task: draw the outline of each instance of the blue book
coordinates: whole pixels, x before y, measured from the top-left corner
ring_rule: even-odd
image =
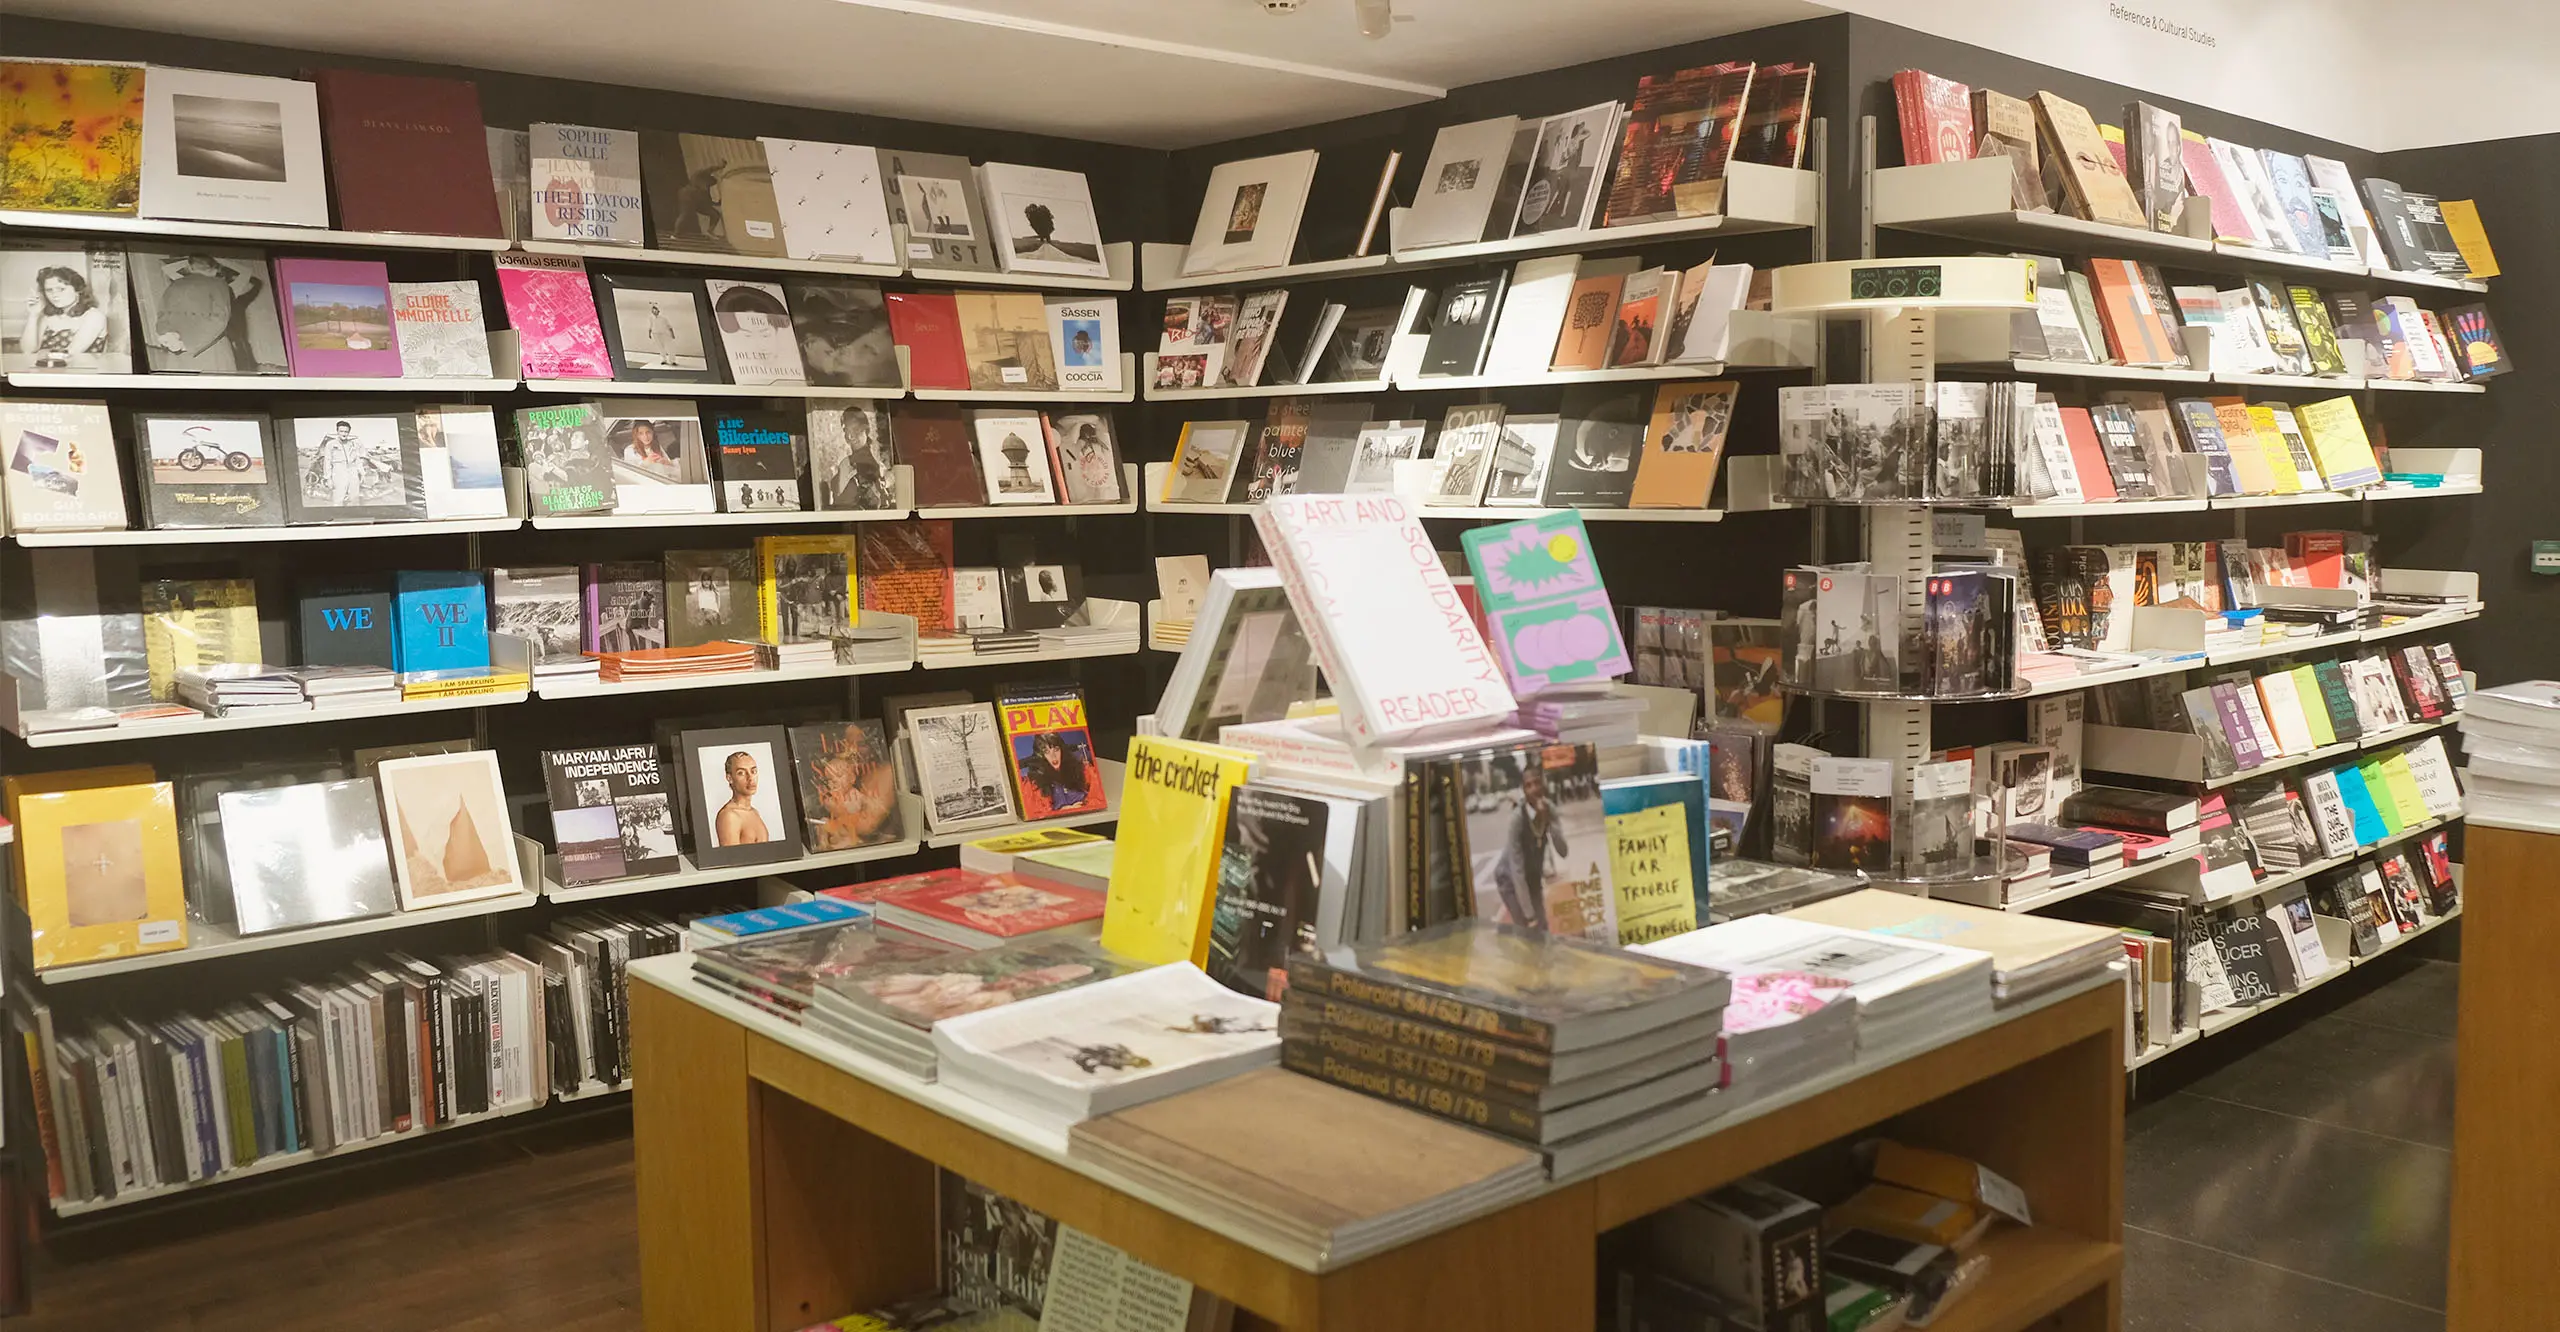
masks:
[[[484,673],[491,667],[487,620],[487,594],[481,573],[469,571],[401,571],[395,575],[396,635],[394,641],[394,666],[405,680],[430,679]]]
[[[733,942],[802,930],[858,922],[870,916],[866,908],[834,898],[820,897],[804,902],[705,917],[692,922],[692,930],[707,940],[713,938]]]
[[[2349,764],[2334,771],[2342,798],[2351,816],[2355,836],[2360,846],[2368,846],[2389,837],[2389,827],[2359,768]]]
[[[1706,925],[1710,893],[1710,851],[1706,803],[1706,781],[1702,774],[1675,772],[1615,779],[1603,783],[1601,790],[1604,816],[1612,818],[1661,806],[1679,806],[1684,812],[1691,892],[1696,911],[1695,924]]]

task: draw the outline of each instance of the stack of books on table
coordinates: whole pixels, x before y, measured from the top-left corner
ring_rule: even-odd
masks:
[[[377,666],[348,665],[344,666],[308,666],[296,668],[292,673],[316,710],[396,703],[402,698],[398,678],[390,669]]]
[[[794,1023],[802,1022],[820,982],[867,965],[921,961],[960,951],[951,945],[915,936],[875,931],[868,919],[693,951],[693,978],[711,989]]]
[[[1973,950],[1819,924],[1787,915],[1761,915],[1638,946],[1637,952],[1724,971],[1733,978],[1734,996],[1724,1020],[1728,1086],[1745,1095],[1763,1095],[1846,1061],[1854,1049],[1890,1050],[1940,1030],[1982,1020],[1992,1013],[1991,958]]]
[[[1507,1137],[1544,1152],[1555,1175],[1576,1173],[1707,1121],[1724,1107],[1714,1093],[1723,1078],[1716,1039],[1730,986],[1723,972],[1468,918],[1386,940],[1290,959],[1285,999],[1282,1064],[1295,1071]]]
[[[1191,617],[1158,619],[1151,627],[1152,642],[1157,647],[1178,652],[1189,643],[1195,619]]]
[[[837,644],[829,639],[799,639],[780,643],[759,642],[748,645],[752,649],[756,669],[769,671],[814,668],[836,664],[839,656]]]
[[[800,933],[823,929],[867,919],[869,912],[849,902],[814,897],[804,901],[692,919],[687,931],[693,947],[714,948],[755,940],[769,941]]]
[[[1585,743],[1603,746],[1634,744],[1638,738],[1644,702],[1641,698],[1603,694],[1596,695],[1550,694],[1523,701],[1512,723],[1563,743]]]
[[[820,980],[802,1024],[926,1081],[935,1077],[936,1053],[930,1032],[942,1021],[1129,974],[1137,965],[1104,952],[1087,931],[1048,933],[1002,947],[875,963]]]
[[[756,647],[746,643],[726,640],[686,647],[646,649],[598,654],[599,679],[606,684],[751,671],[758,669]]]
[[[1281,1070],[1265,1068],[1076,1125],[1069,1131],[1069,1154],[1106,1166],[1162,1195],[1214,1213],[1254,1237],[1255,1244],[1306,1270],[1336,1267],[1536,1193],[1546,1182],[1540,1155],[1520,1145]]]
[[[868,903],[880,928],[922,936],[968,948],[990,948],[1033,934],[1081,927],[1090,932],[1103,915],[1105,894],[1094,889],[1031,879],[1018,871],[1000,875],[948,868],[827,890],[827,896]]]
[[[1278,1006],[1230,991],[1187,962],[1176,962],[989,1010],[937,1022],[931,1035],[944,1085],[1060,1133],[1077,1122],[1185,1091],[1279,1059]]]
[[[216,664],[182,670],[175,677],[178,699],[216,718],[283,710],[307,710],[312,706],[291,669],[251,664]]]
[[[1786,910],[1861,889],[1868,880],[1856,871],[1842,873],[1717,854],[1710,865],[1710,917],[1716,923]]]
[[[2462,711],[2459,726],[2465,742],[2464,796],[2467,813],[2523,827],[2560,831],[2560,681],[2526,681],[2471,693]]]
[[[2123,955],[2118,931],[2029,915],[2007,913],[1872,889],[1868,889],[1791,911],[1790,917],[1903,940],[1924,939],[1990,955],[1993,1000],[2001,1006],[2074,984],[2106,969]]]

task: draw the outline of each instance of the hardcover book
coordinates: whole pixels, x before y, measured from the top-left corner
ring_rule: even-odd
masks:
[[[829,511],[878,512],[900,507],[894,482],[889,415],[873,402],[810,402],[806,416],[809,482],[816,508]]]
[[[822,277],[794,277],[784,280],[783,289],[803,371],[809,383],[822,386],[894,388],[901,385],[886,304],[878,287],[870,283]]]
[[[1578,514],[1570,512],[1495,526],[1472,528],[1461,535],[1483,614],[1516,696],[1526,697],[1567,685],[1587,689],[1631,670],[1588,535]]]
[[[1126,501],[1125,481],[1113,432],[1112,419],[1107,413],[1046,415],[1042,418],[1054,476],[1060,488],[1062,503],[1080,505],[1118,504]]]
[[[511,241],[523,241],[531,235],[531,187],[530,136],[527,131],[490,126],[485,128],[488,164],[503,235]]]
[[[900,461],[912,469],[914,480],[914,502],[919,509],[981,506],[985,501],[969,422],[960,407],[929,402],[899,409],[891,418]]]
[[[480,285],[475,281],[412,283],[393,282],[389,285],[403,377],[421,379],[489,378],[493,373],[481,304]]]
[[[905,835],[896,768],[889,745],[879,721],[863,719],[791,727],[788,734],[798,788],[803,844],[812,855],[896,842]]]
[[[1444,127],[1437,131],[1413,204],[1395,238],[1398,249],[1413,250],[1433,246],[1476,242],[1482,239],[1507,155],[1518,129],[1518,117],[1504,116],[1491,119]]]
[[[928,823],[937,832],[991,826],[1016,820],[1003,739],[994,710],[985,702],[913,709],[904,716]]]
[[[1600,162],[1625,107],[1613,101],[1547,117],[1542,123],[1526,180],[1521,190],[1511,235],[1533,235],[1581,230],[1589,227],[1607,176]],[[1720,178],[1739,116],[1743,88],[1736,87],[1719,115],[1703,116],[1691,149],[1701,160],[1691,173],[1708,178]],[[1675,202],[1686,206],[1683,213],[1713,211],[1704,199],[1675,188]]]
[[[303,81],[162,66],[146,81],[144,101],[140,216],[313,227],[329,226],[328,186],[324,174],[319,107],[314,85]]]
[[[638,247],[644,244],[642,182],[639,136],[635,131],[543,122],[530,125],[533,239]]]
[[[922,633],[947,633],[953,629],[952,524],[946,520],[864,523],[857,531],[861,608],[911,616]]]
[[[297,418],[277,422],[281,450],[292,469],[291,482],[283,488],[288,522],[295,525],[387,521],[419,516],[423,501],[414,420],[406,414],[349,414]]]
[[[60,371],[122,374],[133,369],[125,295],[127,259],[122,247],[102,244],[81,245],[57,240],[0,239],[0,284],[13,294],[8,336],[0,338],[0,370],[14,375]]]
[[[1046,310],[1052,353],[1062,391],[1116,393],[1123,387],[1117,300],[1105,297],[1046,301]]]
[[[879,154],[873,147],[767,137],[762,140],[779,212],[785,249],[792,258],[900,266],[901,262],[892,234]]]
[[[972,388],[970,356],[964,344],[956,296],[952,292],[890,292],[886,298],[887,313],[894,342],[908,349],[908,382],[913,388],[960,389]],[[1001,388],[1001,367],[994,368]],[[1028,385],[1028,370],[1024,370],[1024,387]]]
[[[341,69],[324,69],[314,73],[340,227],[346,230],[491,237],[506,235],[490,183],[482,112],[476,86],[469,81]]]
[[[386,268],[382,262],[285,258],[275,260],[274,269],[288,328],[287,354],[293,373],[299,377],[355,377],[400,378],[403,374]]]
[[[649,130],[639,134],[639,166],[647,194],[651,240],[657,248],[783,258],[786,250],[773,177],[762,140]]]
[[[227,924],[241,936],[386,915],[398,907],[376,784],[370,779],[355,779],[220,792],[217,802],[228,871]]]
[[[1726,973],[1483,921],[1464,919],[1389,939],[1291,958],[1288,970],[1292,998],[1333,998],[1434,1022],[1496,1043],[1560,1055],[1721,1008],[1731,989]]]
[[[680,868],[674,799],[656,744],[632,744],[599,748],[544,751],[542,764],[555,842],[560,855],[560,882],[571,886],[614,879],[671,873]]]
[[[704,280],[710,308],[728,368],[730,383],[744,385],[800,385],[806,382],[794,330],[782,287],[773,283],[712,278]]]
[[[598,401],[599,431],[611,465],[616,511],[630,513],[712,512],[718,507],[700,424],[692,403],[683,400],[614,398]]]
[[[527,495],[534,515],[546,516],[610,512],[616,507],[613,458],[606,445],[601,413],[594,402],[518,409],[516,420],[526,472]]]
[[[430,520],[507,517],[510,501],[502,463],[494,410],[486,406],[420,405],[414,414],[418,468],[423,493],[424,517]]]
[[[985,481],[984,503],[991,505],[1047,504],[1057,502],[1047,454],[1044,423],[1039,414],[993,409],[971,412],[972,430],[976,441],[978,468]]]
[[[724,512],[798,512],[804,509],[801,463],[804,442],[795,427],[804,418],[788,408],[717,409],[711,413],[708,446],[718,483],[720,508]]]
[[[966,363],[969,388],[980,391],[1014,390],[1048,392],[1059,388],[1056,364],[1051,357],[1044,302],[1036,292],[962,290],[953,300]]]
[[[580,570],[570,566],[491,568],[492,632],[523,639],[533,649],[535,669],[582,661],[584,642]]]
[[[158,528],[192,528],[282,526],[286,520],[286,502],[269,462],[281,468],[280,451],[273,451],[268,418],[254,415],[183,415],[135,413],[134,427],[141,456],[136,463],[147,526]]]
[[[756,613],[758,574],[753,549],[668,550],[663,558],[664,600],[667,627],[663,646],[682,648],[723,641],[754,642],[758,636]]]
[[[36,969],[184,948],[187,926],[173,787],[167,782],[134,784],[80,783],[72,789],[34,792],[13,799],[11,812],[17,831],[17,862],[24,875],[23,893],[33,928],[33,962]]]
[[[845,637],[859,621],[854,538],[845,535],[759,536],[756,546],[759,578],[758,607],[759,638],[768,643]]]
[[[1183,267],[1184,276],[1281,266],[1289,261],[1319,155],[1314,149],[1221,164],[1212,170]]]
[[[978,189],[976,173],[965,157],[890,150],[883,155],[886,200],[892,225],[903,232],[903,261],[909,266],[989,272],[999,271],[999,256]]]
[[[182,673],[214,666],[258,664],[265,659],[253,585],[246,579],[153,579],[141,585],[142,628],[151,697],[164,703],[177,697],[177,680]]]
[[[1174,458],[1165,475],[1165,493],[1159,499],[1168,504],[1212,504],[1226,502],[1233,486],[1236,460],[1254,427],[1249,421],[1185,421],[1179,435]]]
[[[662,562],[627,560],[587,564],[581,567],[583,646],[587,653],[624,653],[668,648],[668,586],[664,579]]]
[[[1645,392],[1603,384],[1567,387],[1563,394],[1556,448],[1540,502],[1554,508],[1626,508],[1635,482],[1636,458],[1643,446],[1649,417]]]
[[[1088,185],[1084,173],[990,162],[980,168],[992,232],[1006,271],[1106,278],[1110,275]]]
[[[0,209],[134,215],[140,198],[146,115],[146,68],[131,63],[9,59],[0,62],[0,162]],[[66,124],[85,128],[77,136],[63,134]]]
[[[722,374],[711,358],[718,340],[703,279],[654,273],[598,272],[594,277],[595,292],[616,380],[721,383]]]
[[[2050,91],[2041,91],[2033,98],[2044,149],[2058,166],[2076,214],[2089,220],[2142,229],[2150,225],[2122,171],[2086,109]]]
[[[1915,69],[1906,69],[1893,75],[1904,165],[1925,165],[1971,160],[1977,137],[1969,86]]]
[[[0,400],[0,450],[5,450],[5,489],[10,528],[24,532],[122,529],[128,525],[116,443],[107,406],[102,402],[12,398]]]
[[[598,317],[595,297],[581,261],[570,257],[527,254],[511,251],[496,258],[495,264],[510,326],[518,338],[521,372],[526,379],[614,379],[615,362]]]
[[[1435,312],[1420,372],[1427,376],[1469,376],[1479,372],[1507,278],[1506,274],[1459,281],[1443,290]]]
[[[491,660],[487,620],[487,594],[482,575],[473,571],[430,571],[403,570],[394,574],[394,606],[397,622],[393,663],[404,678],[442,678],[489,671]]]
[[[154,373],[285,374],[288,366],[267,259],[257,251],[216,246],[162,249],[136,246],[128,250],[141,345]]]
[[[1140,735],[1130,742],[1116,846],[1100,941],[1111,952],[1144,964],[1206,960],[1230,792],[1247,778],[1253,755],[1216,744]]]
[[[713,730],[686,730],[677,737],[683,766],[679,786],[685,797],[695,865],[708,868],[770,863],[795,859],[801,855],[800,818],[785,729],[777,725]]]

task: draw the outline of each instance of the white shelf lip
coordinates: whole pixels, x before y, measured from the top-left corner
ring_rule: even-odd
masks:
[[[2003,365],[1996,363],[1977,365],[1950,365],[1948,369],[1989,371],[2003,369],[2021,375],[2107,379],[2200,384],[2210,382],[2213,377],[2206,372],[2176,368],[2015,358]]]
[[[1015,822],[981,828],[942,833],[928,833],[923,840],[925,846],[932,848],[948,848],[979,840],[1053,828],[1077,828],[1117,822],[1121,814],[1116,803],[1113,808],[1098,812],[1027,822]]]
[[[901,672],[912,668],[912,662],[902,659],[882,662],[766,670],[750,670],[674,676],[610,683],[585,675],[546,681],[536,676],[533,693],[544,699],[609,697],[821,679],[832,679]]]
[[[2198,1024],[2169,1044],[2136,1060],[2137,1067],[2203,1037],[2215,1035],[2323,985],[2357,967],[2372,962],[2403,944],[2461,918],[2462,908],[2458,902],[2452,911],[2425,923],[2365,956],[2334,959],[2330,970],[2293,991],[2272,997],[2251,1007],[2201,1015]]]
[[[2157,871],[2176,857],[2166,855],[2137,865],[2126,865],[2106,873],[2058,885],[2023,900],[2004,903],[2002,911],[2014,914],[2029,912],[2050,906]]]
[[[1302,282],[1352,274],[1381,272],[1400,267],[1390,254],[1371,255],[1309,262],[1256,269],[1243,269],[1186,276],[1151,276],[1144,286],[1150,292],[1170,292],[1222,287],[1254,286]]]
[[[2216,666],[2249,661],[2359,642],[2365,637],[2361,631],[2350,630],[2342,632],[2304,637],[2292,637],[2262,643],[2256,646],[2209,652],[2202,665]]]
[[[2051,680],[2032,682],[2021,697],[2030,698],[2070,692],[2111,684],[2139,680],[2161,675],[2180,673],[2207,665],[2209,659],[2200,655],[2188,654],[2165,660],[2145,662],[2117,669]]]
[[[2357,498],[2370,501],[2385,501],[2437,497],[2473,496],[2485,493],[2484,485],[2478,481],[2448,482],[2438,486],[2421,486],[2387,485],[2369,488],[2357,493]]]
[[[1405,496],[1417,517],[1485,521],[1515,521],[1576,512],[1586,521],[1614,521],[1660,523],[1710,523],[1722,521],[1726,511],[1706,508],[1690,509],[1664,508],[1551,508],[1535,506],[1439,506],[1424,504],[1417,497]]]
[[[2029,504],[2008,506],[2007,513],[2019,519],[2112,516],[2198,512],[2206,511],[2213,504],[2207,498],[2189,499],[2145,499],[2055,504]]]
[[[545,516],[535,516],[530,523],[536,530],[595,530],[641,528],[684,528],[708,526],[774,526],[831,524],[870,521],[898,521],[910,516],[907,509],[847,511],[822,510],[723,512],[656,512]]]
[[[55,1200],[52,1205],[56,1217],[69,1217],[147,1201],[358,1152],[408,1141],[540,1109],[547,1101],[528,1101],[402,1133],[384,1133],[373,1138],[338,1145],[326,1151],[305,1150],[275,1155],[196,1181],[160,1185],[154,1188],[121,1192],[114,1197],[75,1202]]]
[[[2345,741],[2317,747],[2299,754],[2281,757],[2223,776],[2206,779],[2201,784],[2206,790],[2218,790],[2270,774],[2321,762],[2357,752],[2364,746],[2362,741]]]
[[[2211,503],[2215,509],[2245,509],[2287,507],[2352,502],[2359,498],[2359,493],[2352,491],[2319,490],[2259,495],[2216,496]]]
[[[767,876],[830,869],[912,856],[924,847],[920,840],[910,838],[869,847],[804,856],[794,860],[704,869],[695,867],[690,856],[679,858],[684,868],[678,872],[570,886],[546,878],[539,891],[540,900],[557,903],[595,901],[697,886],[745,881]]]
[[[536,239],[525,239],[516,245],[526,253],[572,257],[590,261],[876,277],[898,277],[905,271],[902,265],[748,255]]]
[[[1135,245],[1130,242],[1105,242],[1101,248],[1108,274],[1102,277],[1010,271],[985,271],[941,268],[929,265],[907,267],[904,277],[920,283],[949,283],[963,286],[1029,288],[1050,291],[1130,291],[1135,284]]]
[[[2214,245],[2215,254],[2249,265],[2287,268],[2353,279],[2360,283],[2370,278],[2370,271],[2361,263],[2331,259],[2325,255],[2315,257],[2268,247],[2259,247],[2231,241],[2217,241]]]
[[[1011,665],[1034,662],[1048,662],[1137,655],[1144,649],[1143,634],[1139,643],[1126,646],[1061,649],[1044,649],[1032,653],[976,654],[919,654],[916,667],[929,670]],[[995,834],[983,832],[961,840],[973,840],[975,836]],[[957,843],[929,842],[934,846]],[[1057,821],[1043,821],[1044,825]]]
[[[2420,287],[2426,287],[2485,294],[2489,289],[2485,282],[2474,279],[2458,279],[2436,274],[2414,274],[2386,268],[2373,267],[2362,270],[2364,274],[2377,281]]]
[[[530,908],[540,900],[536,893],[528,892],[498,898],[420,909],[243,937],[204,923],[190,921],[193,942],[186,948],[40,970],[34,974],[45,985],[59,985],[325,941],[419,927]]]
[[[2462,819],[2461,812],[2450,815],[2434,817],[2370,844],[2361,845],[2352,852],[2307,863],[2282,875],[2271,877],[2239,891],[2202,899],[2203,905],[2216,905],[2262,896],[2327,872],[2382,853],[2405,842],[2424,836]]]
[[[284,393],[413,393],[423,395],[491,393],[515,390],[521,381],[511,378],[454,378],[450,379],[268,375],[206,375],[175,373],[104,373],[21,371],[6,376],[10,386],[36,391],[102,390],[257,391]]]
[[[757,385],[671,381],[625,381],[606,379],[536,379],[523,380],[523,387],[531,392],[583,396],[607,394],[672,398],[733,397],[796,399],[818,398],[892,400],[906,396],[903,386],[871,387],[844,387],[797,383]]]
[[[2487,390],[2487,384],[2473,382],[2378,378],[2362,381],[2364,387],[2376,390],[2474,394],[2484,394]]]
[[[1272,384],[1180,389],[1162,389],[1154,387],[1150,373],[1145,380],[1144,397],[1149,401],[1187,401],[1302,396],[1319,396],[1394,392],[1397,386],[1391,380],[1361,381],[1330,381],[1293,384]],[[1145,364],[1153,365],[1151,356]]]
[[[2357,637],[2366,642],[2374,642],[2413,633],[2421,633],[2475,619],[2485,612],[2485,605],[2473,605],[2414,617],[2397,623],[2365,630]]]
[[[1405,392],[1425,392],[1488,389],[1532,388],[1549,386],[1717,378],[1723,376],[1728,368],[1722,361],[1678,364],[1627,366],[1598,370],[1547,371],[1528,375],[1506,374],[1457,376],[1416,375],[1395,380],[1395,386]]]
[[[2191,1045],[2201,1038],[2202,1032],[2200,1028],[2191,1026],[2177,1033],[2165,1044],[2148,1046],[2128,1063],[2128,1070],[2141,1068],[2179,1050]]]
[[[296,542],[485,533],[520,529],[526,520],[513,515],[504,517],[249,528],[125,529],[70,531],[18,531],[10,534],[19,545],[32,548],[123,546],[167,546]]]
[[[1138,463],[1122,463],[1122,490],[1128,498],[1118,503],[1094,504],[1031,503],[1006,505],[982,505],[917,508],[914,512],[920,518],[949,519],[1104,516],[1138,513],[1140,501],[1141,469]]]
[[[2351,392],[2364,388],[2369,381],[2355,376],[2318,376],[2265,372],[2216,371],[2211,375],[2212,383],[2225,386],[2317,390]]]
[[[911,387],[909,391],[915,399],[925,401],[996,403],[1124,403],[1136,400],[1138,382],[1137,359],[1133,353],[1121,352],[1120,357],[1120,389],[1106,392],[1075,390],[1042,390],[1003,388],[990,390]]]
[[[136,236],[264,242],[274,244],[460,251],[493,253],[509,249],[514,242],[502,237],[449,236],[423,233],[356,232],[271,224],[228,223],[22,210],[0,210],[0,230],[104,232]]]
[[[392,703],[301,709],[280,709],[268,716],[256,712],[220,718],[208,717],[198,721],[145,721],[116,726],[50,732],[21,737],[30,748],[56,748],[278,727],[323,724],[343,720],[397,717],[505,706],[526,701],[528,691],[514,690]]]
[[[626,1094],[632,1090],[631,1083],[627,1079],[621,1083],[611,1084],[590,1080],[574,1090],[563,1091],[554,1086],[551,1099],[554,1104],[566,1104]]]

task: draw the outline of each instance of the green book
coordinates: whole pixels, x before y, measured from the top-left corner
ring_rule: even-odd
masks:
[[[2338,743],[2329,709],[2313,668],[2307,664],[2292,669],[2289,673],[2293,678],[2311,736],[2316,746],[2325,747]]]

